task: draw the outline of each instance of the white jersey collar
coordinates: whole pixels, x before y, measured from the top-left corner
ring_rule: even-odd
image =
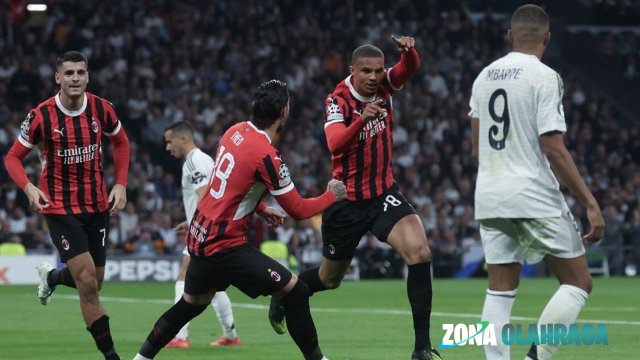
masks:
[[[268,134],[264,131],[257,128],[251,121],[247,121],[248,124],[257,132],[265,136],[271,145],[272,142],[271,139]]]
[[[350,75],[344,80],[348,87],[352,95],[358,100],[362,102],[367,102],[365,103],[373,102],[376,98],[375,93],[373,96],[367,97],[363,96],[356,91],[351,82],[352,75]]]
[[[55,101],[57,106],[65,115],[73,117],[78,116],[85,112],[87,105],[87,97],[85,92],[83,95],[83,103],[80,109],[78,110],[73,111],[66,108],[65,108],[60,99],[60,93],[59,93],[55,95]]]

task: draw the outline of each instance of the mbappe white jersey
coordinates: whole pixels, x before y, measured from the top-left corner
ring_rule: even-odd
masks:
[[[560,76],[535,56],[516,52],[512,52],[494,62],[482,70],[474,82],[470,104],[470,117],[479,119],[479,167],[475,197],[476,219],[499,218],[547,218],[560,216],[564,201],[558,183],[540,146],[539,137],[546,133],[555,131],[566,132],[566,126],[562,105],[563,85]]]

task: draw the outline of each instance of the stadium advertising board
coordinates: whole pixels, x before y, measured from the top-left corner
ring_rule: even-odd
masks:
[[[112,256],[107,259],[105,270],[105,281],[117,281],[128,282],[149,281],[162,282],[175,281],[180,267],[180,259],[175,257],[134,258],[128,257],[118,257]]]
[[[0,256],[0,285],[19,284],[39,284],[39,279],[38,274],[35,269],[38,264],[45,261],[55,264],[57,261],[57,256],[53,255],[31,255],[27,256]]]

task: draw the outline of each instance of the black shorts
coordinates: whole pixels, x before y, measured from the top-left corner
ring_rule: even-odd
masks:
[[[348,260],[353,258],[355,250],[362,236],[370,231],[381,241],[385,242],[394,225],[401,219],[410,214],[416,214],[415,210],[398,189],[396,184],[379,197],[355,202],[344,200],[333,204],[323,213],[322,220],[323,256],[332,260]]]
[[[223,292],[229,285],[233,285],[251,298],[256,298],[261,295],[266,296],[274,293],[284,288],[292,278],[292,273],[277,261],[264,254],[249,244],[226,250],[207,258],[191,257],[185,279],[185,293],[192,295],[199,295],[207,293],[212,289]]]
[[[62,262],[66,262],[76,256],[83,253],[89,252],[94,262],[96,267],[104,267],[106,262],[106,245],[108,241],[109,233],[109,217],[108,212],[102,212],[100,213],[91,213],[71,215],[65,215],[45,214],[44,216],[48,226],[52,241],[58,250]]]

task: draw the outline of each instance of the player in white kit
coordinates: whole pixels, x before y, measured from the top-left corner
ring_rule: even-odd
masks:
[[[190,223],[199,201],[205,192],[215,163],[212,158],[200,150],[195,144],[193,137],[193,130],[190,124],[184,121],[179,121],[166,128],[164,135],[167,150],[173,157],[183,160],[181,185],[186,221],[179,224],[176,228],[176,232],[179,239],[183,240],[189,223]],[[220,339],[212,342],[210,346],[240,346],[240,340],[237,336],[231,303],[226,292],[222,291],[216,293],[212,300],[212,305],[223,330],[223,334]],[[189,254],[185,245],[179,274],[175,286],[175,303],[183,297],[186,271],[190,261]],[[188,338],[188,322],[165,347],[170,348],[188,348],[190,344]]]
[[[570,324],[574,322],[585,303],[592,287],[592,281],[584,254],[583,241],[594,242],[604,238],[604,223],[598,203],[582,179],[563,141],[563,135],[566,129],[562,103],[563,85],[561,78],[556,72],[540,61],[550,39],[548,14],[536,5],[523,5],[514,12],[508,34],[512,52],[490,64],[479,74],[474,83],[470,102],[472,125],[473,156],[479,166],[475,197],[475,217],[480,221],[482,241],[488,266],[489,282],[482,317],[494,325],[497,333],[509,321],[519,282],[519,275],[523,261],[534,263],[543,260],[553,270],[561,285],[547,304],[540,317],[538,324]],[[590,225],[589,233],[582,240],[559,186],[558,180],[571,191],[585,207]],[[526,359],[550,359],[558,345],[532,345]],[[510,359],[510,352],[498,336],[499,346],[485,346],[486,359]]]

